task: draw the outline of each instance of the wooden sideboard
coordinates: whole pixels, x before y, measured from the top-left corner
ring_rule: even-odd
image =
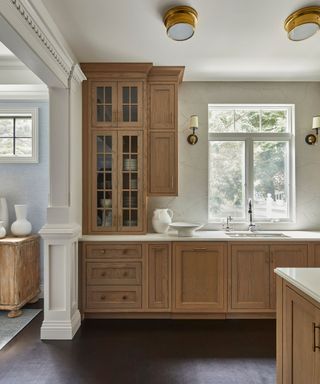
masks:
[[[82,281],[81,310],[84,317],[110,317],[205,318],[274,318],[276,301],[274,267],[308,267],[317,266],[320,243],[295,241],[285,242],[253,242],[194,241],[164,242],[94,242],[87,241],[79,243],[81,272],[80,281]]]
[[[16,237],[7,237],[0,240],[0,310],[9,310],[8,317],[16,317],[21,315],[21,309],[25,304],[35,302],[38,298],[40,281],[39,268],[39,236],[35,235],[20,238]]]

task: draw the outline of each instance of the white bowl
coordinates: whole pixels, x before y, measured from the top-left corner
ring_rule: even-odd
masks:
[[[202,224],[197,223],[179,222],[175,222],[170,224],[169,223],[170,228],[174,229],[178,231],[178,236],[181,237],[192,237],[194,234],[195,230],[200,229],[202,226]]]

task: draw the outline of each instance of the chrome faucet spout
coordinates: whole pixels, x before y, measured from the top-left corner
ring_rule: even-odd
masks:
[[[253,200],[249,199],[248,204],[249,223],[248,228],[249,231],[254,232],[256,229],[256,227],[254,223],[253,222],[253,214],[252,205],[252,201]]]

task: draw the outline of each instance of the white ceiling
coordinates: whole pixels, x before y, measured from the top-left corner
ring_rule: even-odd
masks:
[[[14,56],[14,54],[0,41],[0,58],[13,58]]]
[[[43,0],[44,4],[80,62],[101,62],[105,61],[122,62],[152,62],[157,65],[186,65],[185,79],[190,81],[223,80],[320,80],[320,32],[308,40],[301,42],[292,42],[287,39],[283,26],[284,19],[293,11],[307,5],[320,5],[320,1],[316,0],[311,3],[299,0],[203,0],[199,1],[143,0]],[[175,5],[191,5],[199,12],[199,23],[193,38],[185,42],[175,42],[167,38],[162,19],[165,10]]]

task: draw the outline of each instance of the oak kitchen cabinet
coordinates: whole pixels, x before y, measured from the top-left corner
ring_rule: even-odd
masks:
[[[263,243],[231,244],[229,251],[229,283],[230,291],[229,310],[235,312],[275,312],[275,284],[274,269],[278,267],[308,267],[308,243],[289,243],[273,244]]]
[[[184,67],[153,67],[151,63],[84,63],[80,65],[87,78],[83,85],[83,234],[108,234],[122,233],[140,234],[147,232],[147,194],[161,196],[176,195],[178,186],[177,119],[177,88],[182,79]]]
[[[148,195],[153,196],[176,196],[178,193],[178,86],[182,80],[184,67],[153,67],[150,72],[148,77],[149,109],[149,125],[148,129],[149,135],[149,153],[148,160],[149,164],[148,173]]]
[[[191,242],[173,243],[173,272],[174,280],[173,311],[180,312],[226,312],[226,304],[227,294],[226,284],[227,262],[226,252],[227,248],[225,243]]]
[[[146,151],[147,145],[147,76],[153,64],[146,63],[136,64],[86,63],[81,65],[87,79],[83,84],[83,232],[90,234],[125,233],[146,233],[147,161]]]
[[[277,316],[277,384],[320,384],[320,304],[306,295],[298,289],[277,276],[278,295]]]

